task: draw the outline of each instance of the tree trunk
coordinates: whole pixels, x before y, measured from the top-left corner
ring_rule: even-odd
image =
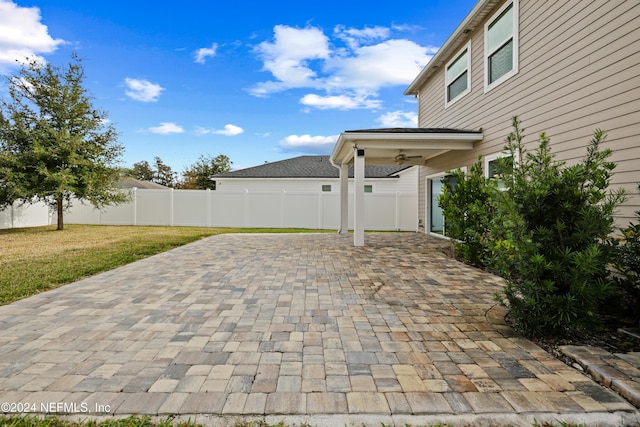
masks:
[[[64,228],[63,213],[63,199],[62,195],[58,195],[56,202],[57,206],[57,230],[63,230]]]

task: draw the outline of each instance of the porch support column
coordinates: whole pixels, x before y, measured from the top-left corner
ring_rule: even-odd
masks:
[[[354,246],[364,246],[364,221],[365,217],[364,204],[364,189],[365,167],[365,150],[363,149],[355,148],[354,157]]]
[[[342,163],[340,167],[340,184],[339,188],[340,194],[340,225],[339,234],[348,234],[348,206],[349,202],[348,191],[348,171],[349,167],[348,163]]]

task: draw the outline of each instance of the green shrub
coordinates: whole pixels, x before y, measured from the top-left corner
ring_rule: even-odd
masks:
[[[488,240],[489,229],[494,210],[492,204],[492,197],[497,188],[497,183],[484,177],[482,167],[481,156],[478,160],[470,169],[470,174],[465,174],[461,169],[451,172],[454,180],[443,180],[443,191],[439,199],[439,203],[443,210],[443,214],[446,219],[446,235],[453,240],[456,254],[464,259],[468,263],[480,267],[484,266],[489,249]]]
[[[587,150],[587,155],[579,164],[568,167],[554,159],[549,146],[549,139],[543,132],[540,136],[538,148],[532,153],[526,152],[522,144],[522,132],[517,116],[513,121],[514,130],[507,139],[506,150],[521,163],[504,177],[509,188],[496,196],[497,211],[491,230],[493,244],[491,266],[508,280],[503,293],[511,317],[522,331],[531,334],[561,334],[572,329],[590,327],[597,323],[598,305],[612,292],[613,284],[607,273],[607,266],[612,258],[611,245],[607,244],[613,229],[615,208],[624,201],[623,191],[607,191],[616,164],[606,161],[612,151],[600,149],[606,135],[602,130],[596,130]]]
[[[620,298],[626,301],[624,305],[625,311],[624,315],[633,317],[636,323],[640,322],[640,311],[637,310],[640,305],[640,211],[635,211],[636,223],[630,223],[626,228],[622,229],[623,240],[623,244],[618,247],[616,256],[613,262],[613,268],[615,273],[614,277],[621,293]],[[620,303],[615,305],[619,307]]]

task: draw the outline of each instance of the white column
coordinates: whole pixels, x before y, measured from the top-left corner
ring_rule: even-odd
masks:
[[[340,195],[340,226],[339,230],[340,234],[348,234],[348,206],[349,202],[348,193],[348,171],[349,167],[348,163],[342,163],[340,169],[340,183],[339,187]]]
[[[354,246],[364,246],[364,220],[365,216],[364,207],[364,188],[365,166],[365,150],[361,149],[355,148],[354,157]]]

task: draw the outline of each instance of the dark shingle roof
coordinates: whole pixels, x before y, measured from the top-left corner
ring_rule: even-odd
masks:
[[[329,162],[329,156],[301,156],[293,158],[274,162],[259,166],[248,168],[214,176],[213,178],[339,178],[339,170]],[[398,172],[411,166],[386,165],[365,165],[365,178],[389,178]],[[349,167],[349,176],[353,178],[353,167]]]
[[[119,182],[119,188],[128,188],[149,189],[168,189],[171,188],[160,184],[149,181],[144,181],[136,179],[132,177],[123,177]]]

